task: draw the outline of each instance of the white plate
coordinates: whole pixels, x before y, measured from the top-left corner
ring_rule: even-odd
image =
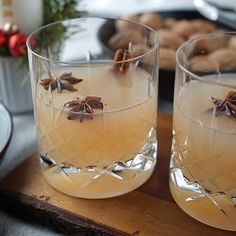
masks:
[[[13,128],[12,118],[8,111],[7,110],[1,102],[0,104],[0,159],[2,158],[7,149],[8,145],[9,145],[12,134]]]

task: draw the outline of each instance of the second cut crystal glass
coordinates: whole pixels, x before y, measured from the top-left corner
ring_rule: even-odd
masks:
[[[172,152],[170,168],[170,187],[172,195],[179,206],[192,217],[206,224],[223,229],[236,231],[236,210],[235,206],[236,202],[236,157],[235,153],[236,135],[236,49],[234,44],[236,37],[236,33],[218,33],[216,34],[207,35],[197,37],[183,44],[177,51],[177,61],[174,102],[173,135]]]

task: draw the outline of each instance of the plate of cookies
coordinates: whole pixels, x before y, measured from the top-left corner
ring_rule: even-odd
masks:
[[[139,22],[149,26],[158,32],[160,42],[159,59],[159,93],[160,97],[171,101],[173,100],[175,73],[176,59],[175,57],[176,51],[183,42],[199,35],[229,30],[225,26],[208,20],[195,11],[178,11],[172,12],[162,12],[158,13],[154,12],[149,12],[141,14],[123,16],[122,18],[133,21]],[[98,36],[103,46],[103,50],[113,55],[118,48],[127,48],[130,41],[135,42],[134,36],[130,30],[128,29],[125,21],[115,21],[103,24],[98,33]],[[132,53],[134,57],[139,55],[148,50],[148,46],[137,43],[132,46]],[[192,58],[193,68],[197,70],[204,64],[203,61],[207,59],[199,56],[195,58]],[[215,60],[220,59],[221,52],[209,51],[209,58],[213,58]],[[230,50],[226,50],[223,54],[226,58]],[[205,51],[204,45],[200,45],[199,50],[204,49]]]

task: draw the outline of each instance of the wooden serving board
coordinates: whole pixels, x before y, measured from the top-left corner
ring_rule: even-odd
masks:
[[[145,184],[135,191],[122,196],[110,199],[100,200],[89,200],[70,197],[56,191],[47,184],[42,177],[38,162],[37,154],[34,154],[18,167],[4,179],[0,182],[0,205],[9,208],[10,206],[23,212],[23,214],[28,213],[32,215],[41,221],[68,235],[118,235],[153,236],[176,236],[180,235],[185,236],[220,236],[235,235],[235,233],[216,229],[205,225],[193,219],[183,212],[174,202],[170,194],[168,184],[168,170],[171,140],[171,129],[172,117],[164,114],[158,114],[158,126],[157,130],[159,143],[158,158],[156,169],[153,175]]]

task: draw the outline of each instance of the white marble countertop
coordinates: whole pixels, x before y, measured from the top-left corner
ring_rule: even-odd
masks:
[[[167,0],[169,1],[163,0],[121,0],[117,1],[113,0],[96,0],[90,1],[86,0],[88,1],[81,1],[81,2],[78,6],[79,9],[82,9],[94,15],[100,15],[104,16],[115,17],[131,13],[140,13],[150,11],[155,11],[188,10],[192,10],[194,9],[193,0]]]

